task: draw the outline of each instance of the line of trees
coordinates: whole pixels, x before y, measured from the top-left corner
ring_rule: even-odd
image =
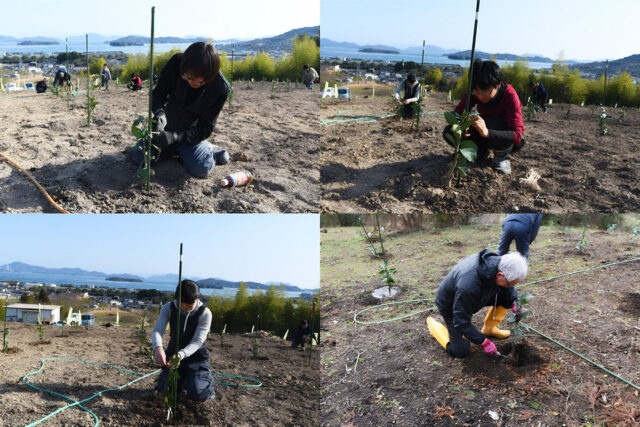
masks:
[[[221,55],[221,71],[228,80],[248,80],[253,79],[258,81],[266,80],[270,81],[275,79],[297,81],[301,80],[303,65],[307,64],[315,69],[319,69],[319,46],[314,38],[310,38],[304,34],[294,39],[292,54],[284,56],[278,60],[274,60],[265,52],[260,52],[255,55],[248,55],[241,61],[234,59],[232,64],[232,59],[225,51]],[[131,74],[135,72],[144,80],[149,79],[149,54],[144,54],[128,55],[128,62],[122,66],[120,74],[124,79],[128,79]],[[154,55],[154,74],[158,75],[172,56],[183,51],[175,49],[170,51]],[[92,71],[97,67],[91,67]]]
[[[302,298],[286,298],[284,288],[271,286],[266,292],[258,291],[249,296],[247,284],[241,283],[234,299],[215,296],[210,297],[207,304],[212,314],[211,332],[216,333],[221,332],[226,324],[226,332],[233,332],[240,333],[249,332],[254,325],[256,330],[268,331],[280,336],[282,336],[288,328],[291,337],[301,320],[307,320],[311,326],[312,315],[314,316],[314,332],[318,332],[319,312],[318,304],[312,314],[312,303]]]
[[[607,105],[611,106],[640,107],[640,85],[636,84],[629,73],[623,72],[607,79],[605,93],[605,76],[603,75],[595,79],[587,79],[582,77],[578,69],[571,70],[561,62],[555,63],[551,69],[544,69],[537,73],[530,69],[526,60],[519,60],[512,64],[502,67],[503,79],[515,88],[522,103],[526,104],[531,92],[531,86],[533,82],[542,82],[551,98],[556,102],[575,104]],[[468,79],[468,68],[465,68],[463,76],[457,80],[451,95],[459,99],[466,92]]]

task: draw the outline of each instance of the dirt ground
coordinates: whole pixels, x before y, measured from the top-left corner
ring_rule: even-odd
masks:
[[[449,166],[453,149],[441,137],[446,123],[442,114],[453,109],[453,103],[446,101],[446,94],[434,93],[425,98],[420,134],[411,130],[410,122],[389,118],[367,123],[360,121],[322,125],[321,150],[321,210],[327,212],[346,212],[381,211],[398,213],[415,211],[442,212],[550,211],[557,212],[586,211],[590,212],[635,211],[640,210],[640,153],[637,134],[640,130],[640,112],[633,109],[627,111],[623,124],[619,123],[619,109],[609,108],[609,134],[599,137],[598,127],[600,108],[571,106],[570,119],[564,118],[569,105],[555,103],[548,108],[548,113],[538,113],[533,121],[525,121],[527,146],[511,157],[512,173],[508,177],[494,171],[488,162],[471,167],[460,188],[448,188]],[[352,100],[324,101],[320,111],[320,119],[342,119],[379,113],[393,113],[390,98],[377,96]],[[540,175],[537,189],[520,182],[533,170]]]
[[[323,319],[325,341],[335,339],[336,345],[323,351],[321,360],[323,397],[321,425],[365,426],[382,425],[475,426],[605,425],[640,426],[640,401],[639,392],[532,332],[525,332],[526,346],[539,358],[522,367],[485,356],[481,348],[473,346],[471,355],[463,360],[451,358],[429,334],[425,324],[426,312],[401,321],[365,326],[355,324],[353,319],[356,312],[379,303],[369,293],[381,284],[377,274],[379,261],[372,258],[355,228],[330,228],[321,238]],[[640,386],[640,292],[637,286],[640,262],[636,261],[520,288],[519,292],[533,294],[526,323]],[[395,278],[402,292],[394,301],[433,297],[437,287],[449,270],[462,258],[496,242],[500,226],[477,226],[450,227],[439,231],[402,233],[384,241],[391,255],[390,264],[398,269]],[[581,236],[581,228],[542,227],[530,251],[530,271],[526,282],[640,256],[639,242],[630,243],[630,234],[616,231],[609,233],[589,231],[584,254],[574,249]],[[383,320],[434,306],[428,303],[389,306],[364,313],[358,319],[362,321]],[[485,309],[473,316],[473,323],[481,329]],[[509,341],[497,340],[498,349],[507,354]]]
[[[276,338],[266,337],[261,339],[258,359],[253,358],[250,338],[237,335],[226,335],[221,349],[218,334],[211,334],[207,343],[211,358],[212,369],[216,372],[255,378],[263,382],[261,388],[239,388],[216,385],[216,398],[202,403],[189,402],[185,395],[179,405],[183,418],[179,421],[166,422],[167,411],[161,396],[153,393],[154,376],[138,382],[123,390],[107,392],[83,405],[95,413],[102,425],[187,425],[228,426],[317,425],[320,399],[319,382],[319,354],[318,350],[303,352],[292,349]],[[69,327],[65,328],[67,336],[60,336],[60,327],[46,326],[45,344],[39,343],[35,325],[10,323],[9,354],[0,353],[0,424],[4,426],[20,426],[34,422],[69,403],[61,398],[36,391],[19,382],[24,375],[39,368],[41,359],[53,357],[74,357],[94,363],[110,364],[146,374],[155,370],[140,351],[135,328],[107,328],[99,326],[90,329]],[[43,372],[29,377],[28,381],[38,386],[81,400],[105,389],[120,386],[137,377],[111,369],[85,365],[74,360],[48,361]],[[86,412],[72,406],[41,425],[93,425],[93,418]],[[225,377],[213,377],[217,380],[225,382]]]
[[[292,83],[288,91],[283,83],[271,98],[271,84],[239,82],[234,87],[236,92],[231,106],[225,105],[219,117],[217,126],[209,140],[227,150],[234,161],[215,168],[208,179],[197,179],[190,176],[178,160],[168,160],[156,166],[150,191],[146,192],[136,173],[137,166],[130,162],[125,149],[136,142],[130,131],[133,120],[139,115],[147,115],[148,91],[134,92],[112,86],[109,92],[96,92],[95,125],[86,126],[86,94],[79,93],[75,109],[68,111],[66,100],[51,96],[38,96],[21,93],[1,93],[0,98],[0,151],[34,175],[55,200],[67,210],[75,212],[317,212],[319,195],[318,146],[319,133],[317,93]],[[4,161],[0,161],[0,212],[55,212],[31,182]],[[241,170],[249,170],[256,179],[248,189],[221,189],[218,182],[226,175]]]

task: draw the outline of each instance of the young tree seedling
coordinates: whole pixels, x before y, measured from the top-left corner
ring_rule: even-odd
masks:
[[[89,53],[88,48],[88,34],[86,34],[86,53],[87,75],[87,125],[90,126],[93,122],[93,112],[98,103],[93,95],[93,87],[90,80],[91,77],[90,74]]]
[[[171,367],[168,374],[165,390],[164,402],[169,408],[168,410],[167,421],[173,413],[174,418],[179,416],[177,412],[178,392],[179,380],[180,376],[178,370],[180,359],[178,355],[180,347],[180,320],[182,316],[181,300],[182,278],[181,280],[182,271],[183,245],[181,242],[180,247],[179,274],[177,297],[177,312],[175,329],[175,352],[170,361]]]
[[[524,117],[526,121],[530,121],[534,119],[536,115],[536,107],[533,101],[529,97],[524,113]]]
[[[530,312],[527,307],[531,298],[533,298],[533,296],[529,294],[523,294],[516,302],[516,312],[513,317],[508,319],[508,323],[515,323],[514,327],[511,331],[512,341],[512,347],[514,350],[511,354],[515,354],[515,348],[517,344],[519,339],[523,336],[523,330],[526,330],[526,326],[520,324],[521,321],[528,316],[529,316]]]
[[[3,340],[2,351],[6,353],[8,350],[8,338],[9,330],[6,325],[7,319],[7,317],[8,297],[5,297],[4,313],[3,328]]]
[[[620,124],[624,125],[624,121],[625,115],[628,109],[628,107],[624,106],[620,108],[619,117]]]
[[[359,220],[363,230],[365,238],[366,238],[370,246],[370,251],[374,257],[382,260],[379,266],[381,269],[378,273],[382,282],[387,284],[389,295],[391,295],[391,290],[392,286],[395,282],[393,275],[396,271],[396,268],[388,266],[387,256],[384,249],[383,240],[382,227],[380,227],[379,219],[379,215],[376,211],[376,226],[380,242],[380,252],[378,252],[371,238],[371,233],[368,233],[361,218]]]
[[[277,96],[275,94],[277,91],[277,82],[276,80],[272,80],[272,84],[270,98],[273,99]]]
[[[587,246],[586,227],[584,225],[582,233],[581,238],[576,247],[576,248],[580,253],[584,253],[585,250]]]
[[[468,162],[476,162],[478,149],[476,143],[470,139],[466,139],[464,134],[471,124],[476,120],[474,112],[465,111],[460,115],[455,112],[448,112],[444,114],[446,121],[451,127],[450,132],[445,133],[445,137],[451,142],[455,149],[453,160],[451,164],[449,186],[451,182],[451,178],[455,176],[456,180],[456,187],[460,186],[462,176],[466,176],[467,172]]]
[[[220,347],[223,348],[224,348],[224,336],[226,332],[226,325],[227,327],[226,323],[223,328],[220,332],[219,334],[220,338]]]
[[[422,112],[423,108],[422,104],[423,98],[421,93],[418,100],[415,104],[414,109],[414,115],[415,113],[414,121],[413,125],[415,125],[416,132],[419,133],[420,131],[420,119]]]
[[[608,133],[607,120],[608,119],[612,117],[606,114],[606,109],[603,107],[601,107],[601,114],[599,120],[599,132],[600,136],[604,136]]]

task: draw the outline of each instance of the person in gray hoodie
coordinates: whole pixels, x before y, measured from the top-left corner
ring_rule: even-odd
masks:
[[[429,316],[427,322],[430,334],[443,346],[449,355],[458,358],[467,357],[471,352],[470,343],[482,346],[487,354],[493,355],[498,353],[494,343],[487,336],[506,338],[511,333],[497,328],[510,307],[516,313],[517,292],[513,286],[525,279],[527,271],[527,260],[518,253],[513,253],[501,256],[486,249],[462,260],[450,271],[438,288],[436,295],[436,305],[445,322],[446,326]],[[491,307],[485,318],[484,326],[480,332],[471,322],[472,315],[487,306]]]
[[[542,220],[542,214],[522,213],[524,214],[508,214],[503,223],[498,252],[499,255],[504,255],[508,253],[512,241],[515,240],[517,251],[524,257],[528,259],[529,247],[533,242],[537,236]]]
[[[154,350],[154,363],[163,366],[156,385],[156,391],[161,392],[165,391],[168,375],[171,368],[177,368],[179,375],[178,391],[186,388],[188,398],[195,401],[203,401],[214,398],[215,394],[213,377],[210,371],[209,355],[205,345],[206,339],[210,329],[212,317],[210,310],[198,299],[199,291],[197,284],[190,280],[183,280],[181,288],[181,307],[178,308],[177,298],[180,286],[176,289],[176,300],[166,304],[161,308],[159,317],[152,332],[152,343]],[[177,366],[173,366],[170,362],[176,351],[176,328],[179,317],[179,342],[177,355],[179,359]],[[170,327],[170,340],[166,349],[163,348],[162,337],[168,323]]]

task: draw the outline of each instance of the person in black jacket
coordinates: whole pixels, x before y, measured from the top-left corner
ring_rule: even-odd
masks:
[[[546,103],[548,99],[548,94],[544,86],[541,82],[537,82],[533,84],[531,96],[532,99],[536,105],[535,107],[535,111],[538,111],[539,108],[542,108],[545,113],[547,112]]]
[[[39,81],[36,85],[36,93],[45,93],[48,87],[47,82],[47,77],[44,77],[42,81]]]
[[[449,355],[458,358],[467,357],[471,352],[470,343],[481,345],[487,354],[493,355],[498,353],[495,345],[487,336],[505,338],[510,335],[510,331],[501,330],[497,328],[510,307],[516,312],[517,293],[513,286],[525,279],[527,271],[527,260],[518,253],[500,256],[486,249],[462,260],[450,271],[438,288],[436,295],[436,305],[445,322],[446,326],[429,316],[427,322],[429,332],[445,349]],[[482,332],[477,330],[471,321],[472,315],[487,306],[491,307],[486,316]]]
[[[230,86],[220,71],[220,58],[213,45],[198,41],[189,46],[184,53],[178,53],[167,62],[153,91],[152,104],[155,126],[155,132],[152,143],[161,150],[160,160],[178,156],[190,174],[199,178],[206,178],[212,171],[214,166],[228,163],[229,157],[227,151],[211,144],[207,139],[212,133],[218,117],[230,91]],[[141,144],[140,143],[130,152],[134,162],[141,164],[144,157]]]
[[[405,80],[398,85],[394,94],[397,105],[403,105],[403,118],[412,118],[416,114],[417,108],[417,103],[419,102],[421,93],[421,86],[414,73],[410,73]]]
[[[528,259],[529,247],[533,242],[537,236],[542,220],[542,214],[508,214],[506,217],[502,227],[502,232],[498,252],[499,255],[504,255],[508,253],[512,241],[516,240],[516,249],[522,256]]]
[[[305,344],[313,335],[313,331],[309,326],[306,320],[302,320],[294,335],[293,335],[291,347],[294,348],[300,346],[303,351],[305,348]]]
[[[215,395],[213,378],[210,372],[209,356],[206,346],[206,341],[210,328],[212,316],[211,312],[199,299],[199,290],[197,284],[190,280],[183,280],[181,288],[181,305],[178,309],[177,298],[180,287],[176,288],[176,299],[162,307],[152,334],[152,344],[154,348],[154,362],[162,367],[155,390],[161,392],[166,391],[167,378],[171,368],[177,368],[179,373],[178,390],[186,389],[188,398],[195,401],[201,401],[212,399]],[[176,328],[179,317],[179,342],[177,355],[178,359],[177,366],[171,365],[171,359],[176,353]],[[170,328],[170,340],[165,351],[161,340],[168,323]]]

